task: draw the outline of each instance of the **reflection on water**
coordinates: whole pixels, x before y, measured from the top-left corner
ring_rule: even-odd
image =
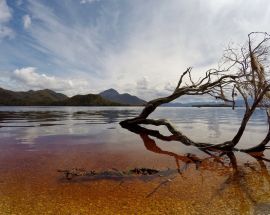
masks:
[[[55,135],[59,136],[63,135],[84,136],[94,136],[104,132],[107,129],[112,129],[118,126],[119,121],[127,117],[133,117],[138,113],[139,109],[129,108],[104,108],[100,107],[96,108],[87,108],[83,107],[79,108],[71,107],[22,107],[18,108],[16,107],[8,108],[3,106],[0,110],[0,134],[3,136],[15,139],[18,143],[25,143],[32,144],[38,141],[37,139],[43,136],[51,136]]]
[[[0,107],[0,214],[133,214],[264,214],[270,211],[270,186],[269,163],[270,154],[266,151],[262,154],[227,153],[211,152],[202,151],[193,147],[185,146],[178,142],[143,132],[134,133],[120,127],[118,123],[123,119],[136,116],[142,108],[127,107]],[[193,139],[205,142],[222,142],[231,138],[238,127],[244,110],[240,108],[233,111],[228,108],[173,108],[161,107],[153,114],[152,118],[168,118],[184,133]],[[106,176],[96,180],[66,180],[55,170],[60,169],[71,169],[76,167],[103,172],[111,169],[126,170],[138,167],[143,167],[161,170],[162,175],[142,180],[138,177],[134,177],[128,180],[124,177],[119,180],[110,180]],[[263,138],[267,128],[263,110],[258,110],[250,122],[241,143],[241,147],[249,147]],[[167,132],[165,128],[159,127],[161,134],[165,137]]]
[[[245,154],[249,159],[241,165],[238,165],[237,158],[234,152],[217,152],[203,151],[208,155],[201,158],[192,154],[181,155],[176,153],[164,150],[158,147],[154,139],[150,138],[152,131],[142,130],[140,129],[139,133],[144,143],[145,147],[149,150],[159,154],[164,154],[174,158],[178,172],[182,177],[189,165],[194,164],[196,171],[200,172],[202,181],[202,187],[204,183],[208,179],[204,177],[204,171],[209,171],[213,174],[217,173],[217,174],[226,178],[212,191],[212,195],[209,199],[209,204],[214,201],[215,198],[220,199],[227,198],[226,193],[234,192],[233,199],[241,199],[244,206],[244,208],[239,210],[242,213],[266,214],[270,214],[270,204],[268,204],[270,196],[269,192],[270,190],[270,176],[267,165],[270,161],[270,159],[264,157],[264,153]],[[238,206],[232,206],[230,214],[235,214],[234,208]],[[250,158],[254,158],[252,159],[258,162],[255,162],[250,163]],[[179,161],[185,164],[180,168],[181,166]],[[157,191],[155,188],[151,194]],[[164,182],[157,187],[158,189]]]
[[[63,135],[86,136],[94,136],[103,133],[107,133],[114,137],[114,132],[106,131],[109,129],[119,129],[118,123],[122,120],[127,118],[136,116],[140,112],[141,108],[131,107],[0,107],[0,132],[1,136],[15,139],[20,143],[34,143],[42,136]],[[229,139],[234,135],[242,117],[244,109],[239,108],[234,111],[228,108],[167,108],[163,107],[158,109],[153,115],[154,118],[165,118],[169,119],[178,126],[181,131],[195,140],[199,140],[203,142],[221,142]],[[264,112],[261,110],[257,110],[249,124],[241,143],[248,147],[254,142],[262,138],[267,129]],[[97,139],[102,140],[102,135]]]

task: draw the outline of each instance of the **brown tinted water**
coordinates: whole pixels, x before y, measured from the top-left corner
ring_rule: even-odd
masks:
[[[121,128],[117,123],[122,119],[136,115],[140,110],[136,108],[0,108],[0,214],[265,214],[270,213],[270,196],[269,153],[265,151],[264,156],[257,154],[248,155],[240,152],[224,155],[219,159],[209,155],[195,148],[186,146],[174,141],[168,142],[162,141],[145,134],[139,135]],[[243,111],[241,109],[234,112],[226,108],[162,108],[152,117],[159,118],[170,118],[181,130],[194,139],[212,142],[222,142],[233,135]],[[56,170],[63,169],[82,168],[86,170],[94,170],[98,172],[119,170],[126,171],[136,167],[153,168],[162,171],[155,175],[124,175],[120,177],[107,176],[99,177],[93,176],[77,177],[67,180],[64,175]],[[247,147],[262,139],[267,127],[263,117],[263,113],[259,111],[251,122],[239,147]],[[162,133],[166,134],[166,129],[160,128]]]

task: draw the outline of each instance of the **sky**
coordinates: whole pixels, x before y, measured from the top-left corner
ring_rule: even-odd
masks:
[[[247,34],[252,31],[262,31],[270,32],[270,0],[150,0],[17,0],[0,0],[0,87],[16,91],[29,90],[35,90],[48,88],[71,96],[77,94],[98,93],[111,87],[122,93],[127,92],[147,100],[161,96],[169,95],[176,85],[180,76],[187,67],[193,67],[193,77],[199,77],[209,68],[216,66],[220,59],[224,49],[229,43],[242,44],[247,40]],[[195,96],[187,100],[197,100]]]

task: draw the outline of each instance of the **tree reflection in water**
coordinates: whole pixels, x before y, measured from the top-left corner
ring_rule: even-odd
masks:
[[[191,165],[199,171],[202,178],[202,184],[204,180],[203,171],[219,172],[225,179],[214,191],[209,203],[216,198],[221,198],[227,192],[232,192],[245,202],[246,200],[253,210],[255,210],[255,213],[259,213],[270,210],[270,204],[264,202],[269,202],[270,198],[269,192],[270,190],[270,175],[267,167],[267,163],[270,162],[270,159],[264,157],[264,151],[251,153],[239,152],[249,157],[248,161],[239,165],[234,151],[222,151],[205,148],[199,148],[206,156],[201,156],[189,153],[182,155],[169,151],[161,149],[156,143],[155,138],[165,141],[179,141],[176,136],[172,135],[168,136],[163,135],[159,131],[150,129],[137,125],[133,125],[125,128],[130,131],[139,135],[143,142],[146,149],[155,153],[166,155],[173,157],[175,161],[178,172],[181,176]],[[162,185],[166,184],[167,181],[162,181],[160,185],[150,193],[147,197],[149,197],[157,191]],[[254,160],[254,162],[250,162],[250,160]],[[182,169],[181,166],[181,161],[182,163]]]

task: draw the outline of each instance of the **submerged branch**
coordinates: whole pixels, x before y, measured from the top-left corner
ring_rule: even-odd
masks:
[[[76,168],[74,168],[70,170],[56,170],[59,172],[64,174],[66,178],[66,179],[70,180],[75,177],[82,176],[92,177],[94,176],[113,177],[135,176],[150,175],[155,175],[163,171],[161,170],[145,168],[137,168],[131,169],[127,171],[121,171],[114,169],[111,171],[96,172],[95,170],[88,170]]]

